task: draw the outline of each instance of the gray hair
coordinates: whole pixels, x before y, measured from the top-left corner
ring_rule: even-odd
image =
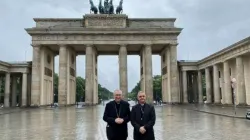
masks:
[[[122,91],[118,89],[114,90],[113,94],[117,93],[117,92],[122,94]]]
[[[137,96],[141,93],[146,93],[143,91],[139,91],[137,94]]]

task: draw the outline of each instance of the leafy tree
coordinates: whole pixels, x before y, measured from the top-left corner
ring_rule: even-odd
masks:
[[[85,79],[79,76],[77,77],[76,78],[76,101],[85,101]],[[102,87],[99,83],[98,86],[98,95],[99,99],[108,100],[106,99],[112,98],[113,94],[109,90],[104,87]],[[54,76],[54,90],[55,98],[55,102],[58,102],[58,74],[55,73]]]
[[[162,98],[162,86],[161,88],[162,83],[162,79],[161,75],[157,75],[153,77],[153,95],[155,100],[157,96],[160,98]],[[132,90],[128,97],[133,100],[135,100],[138,92],[141,90],[140,87],[140,82],[138,82],[134,88]]]
[[[141,90],[140,83],[139,81],[133,89],[132,89],[131,93],[137,93]]]
[[[154,92],[153,96],[154,94],[154,99],[156,99],[158,97],[162,99],[162,76],[161,75],[157,75],[153,77],[153,94]]]
[[[80,102],[78,101],[84,101],[85,99],[85,79],[83,79],[83,78],[78,76],[77,78],[76,76],[76,101]]]

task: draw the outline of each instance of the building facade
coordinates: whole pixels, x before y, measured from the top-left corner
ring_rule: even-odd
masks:
[[[147,93],[148,97],[148,102],[153,103],[153,86],[152,63],[152,55],[157,54],[161,56],[162,81],[162,100],[166,103],[202,103],[206,100],[206,103],[227,104],[234,104],[232,85],[232,79],[236,79],[235,85],[233,89],[235,89],[236,104],[245,105],[250,105],[250,87],[246,86],[250,81],[250,68],[249,53],[250,47],[249,43],[250,39],[247,38],[199,61],[190,62],[184,61],[177,61],[178,36],[182,30],[174,25],[176,19],[172,18],[135,19],[129,18],[125,15],[105,15],[85,14],[83,18],[71,19],[34,18],[37,26],[25,29],[32,39],[33,57],[31,62],[25,64],[11,64],[3,62],[0,65],[1,79],[5,81],[4,106],[9,107],[9,103],[18,103],[15,99],[16,95],[15,86],[11,86],[12,90],[10,93],[10,85],[15,84],[15,77],[11,83],[9,78],[18,73],[22,78],[22,94],[21,106],[39,106],[50,105],[54,99],[53,85],[54,63],[55,56],[59,55],[59,73],[58,100],[59,106],[63,106],[75,104],[76,82],[76,59],[77,55],[86,55],[85,98],[86,105],[93,105],[98,103],[98,91],[97,58],[101,55],[119,55],[119,70],[120,88],[124,93],[125,100],[127,97],[128,90],[127,73],[127,54],[140,55],[140,62],[141,66],[140,73],[141,89]],[[22,70],[18,71],[10,71],[19,65],[23,65]],[[206,85],[202,85],[203,78]],[[13,97],[11,100],[10,95]]]

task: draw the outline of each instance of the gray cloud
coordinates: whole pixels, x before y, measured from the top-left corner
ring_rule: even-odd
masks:
[[[248,36],[250,31],[250,17],[249,19],[250,8],[249,10],[250,0],[242,0],[238,1],[234,0],[221,0],[217,1],[207,0],[156,0],[124,0],[124,12],[130,17],[144,18],[149,17],[165,18],[172,17],[177,18],[176,27],[181,27],[183,30],[179,37],[178,54],[178,59],[185,59],[196,60],[201,59],[227,46]],[[76,0],[72,1],[66,0],[41,0],[37,1],[33,0],[0,0],[0,15],[1,19],[0,26],[0,30],[2,33],[0,40],[0,60],[7,61],[18,61],[31,60],[32,56],[32,47],[30,46],[31,40],[30,36],[25,32],[24,28],[35,26],[34,25],[33,17],[66,18],[81,18],[84,13],[89,13],[89,4],[88,0]],[[98,65],[99,83],[111,90],[113,90],[119,87],[119,77],[118,56],[112,56],[106,57],[101,55],[98,59],[99,63]],[[139,60],[139,56],[128,56],[128,80],[129,90],[131,90],[140,78],[139,74],[140,70]],[[81,76],[85,77],[85,57],[80,55],[77,59],[77,74]],[[153,56],[153,75],[160,74],[160,56]],[[56,71],[58,71],[58,57],[56,57]],[[119,1],[115,0],[113,4],[117,5]],[[98,5],[98,0],[94,0],[95,4]]]

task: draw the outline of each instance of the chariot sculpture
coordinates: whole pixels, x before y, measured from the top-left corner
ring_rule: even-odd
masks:
[[[120,0],[120,2],[116,9],[115,13],[114,10],[113,0],[104,0],[104,5],[102,5],[102,0],[99,0],[99,4],[98,8],[94,5],[93,0],[90,0],[90,5],[91,5],[90,9],[90,13],[93,12],[94,14],[98,14],[99,11],[99,14],[115,14],[116,11],[116,14],[122,14],[123,10],[123,5],[122,7],[123,1],[124,0]]]

